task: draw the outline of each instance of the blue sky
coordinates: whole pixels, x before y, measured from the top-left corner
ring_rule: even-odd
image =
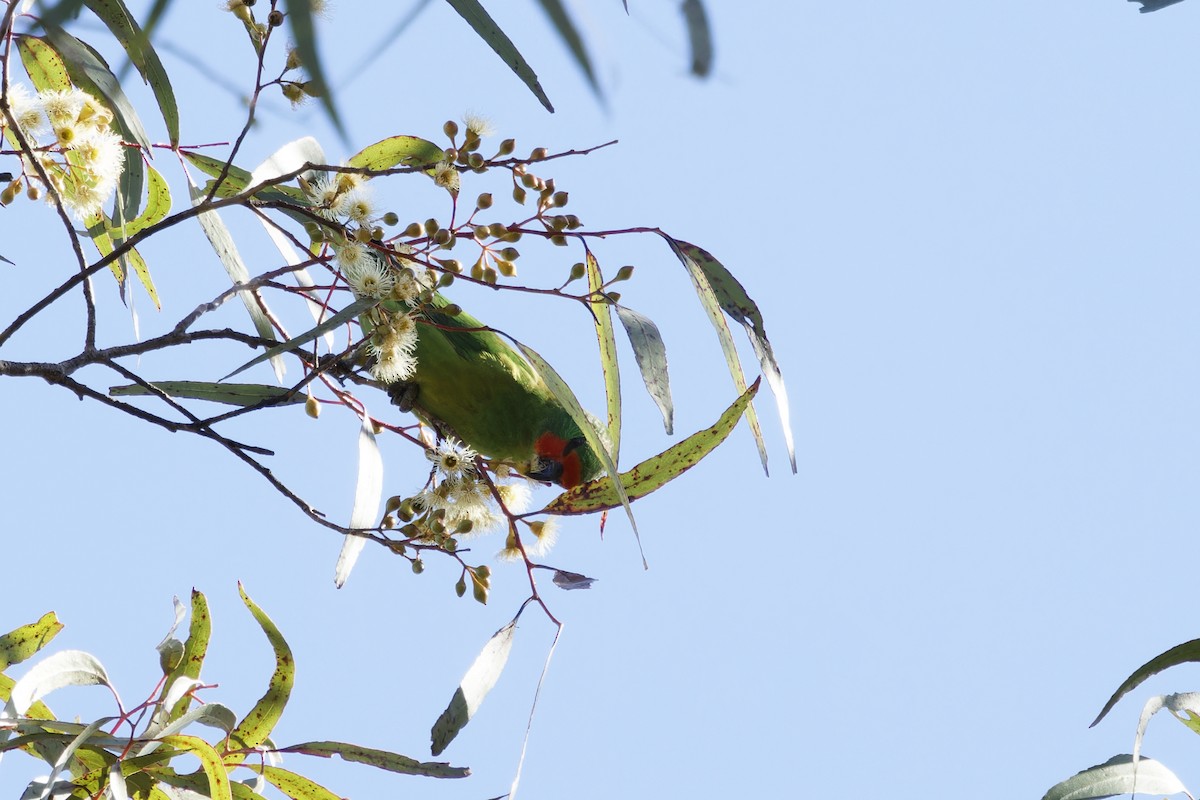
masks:
[[[594,519],[568,520],[551,562],[600,579],[590,592],[546,592],[565,629],[540,701],[522,781],[523,797],[941,795],[1035,798],[1070,773],[1131,749],[1139,706],[1150,694],[1195,689],[1196,670],[1182,667],[1147,682],[1094,730],[1086,728],[1120,680],[1149,657],[1198,635],[1192,574],[1198,513],[1196,196],[1196,3],[1144,15],[1123,1],[710,4],[718,55],[712,81],[690,80],[673,3],[635,1],[626,19],[618,3],[574,4],[591,37],[609,108],[599,108],[529,2],[494,12],[533,63],[559,112],[551,117],[442,4],[434,3],[384,57],[340,90],[352,143],[343,146],[316,111],[269,102],[247,145],[246,167],[300,134],[316,134],[334,159],[393,133],[437,137],[443,121],[476,110],[524,147],[580,148],[619,138],[621,145],[555,166],[575,213],[597,229],[649,224],[706,247],[733,270],[760,305],[791,391],[800,474],[791,476],[770,399],[759,401],[773,464],[766,479],[744,426],[711,458],[635,509],[651,569],[643,571],[628,523],[614,514],[601,540]],[[414,577],[404,562],[369,547],[345,590],[331,582],[339,541],[272,494],[261,480],[208,444],[140,425],[34,381],[9,381],[0,397],[7,570],[0,628],[9,629],[53,608],[69,626],[52,647],[88,649],[107,665],[127,701],[151,689],[172,597],[200,587],[213,606],[216,636],[205,677],[220,683],[207,697],[244,710],[263,692],[271,655],[236,596],[240,579],[295,647],[299,683],[276,740],[342,739],[427,758],[428,730],[478,650],[524,599],[521,570],[499,565],[489,606],[455,599],[448,564]],[[338,763],[291,762],[345,796],[495,797],[508,789],[552,626],[527,613],[502,681],[444,758],[475,770],[468,782],[432,784]],[[660,241],[647,237],[598,245],[602,266],[638,265],[623,298],[664,330],[681,435],[709,424],[734,397],[716,342],[681,268]],[[284,409],[229,431],[277,450],[271,467],[335,519],[347,519],[352,498],[356,420],[330,409],[316,422]],[[454,299],[535,347],[566,372],[591,407],[603,405],[590,324],[584,314],[467,291]],[[194,230],[144,249],[166,304],[161,314],[137,297],[143,337],[163,329],[222,288],[225,273]],[[61,242],[17,233],[54,229],[46,210],[19,203],[1,216],[0,251],[15,261],[0,306],[5,321],[71,269]],[[224,78],[249,85],[243,34],[208,4],[177,4],[163,27],[164,41],[206,58]],[[229,140],[239,113],[235,101],[183,63],[166,58],[182,104],[185,143]],[[343,1],[323,24],[331,72],[340,78],[400,13]],[[626,463],[670,445],[626,351]],[[77,302],[65,301],[3,357],[50,359],[75,352]],[[1192,733],[1166,718],[1153,723],[1144,749],[1197,787]],[[215,379],[245,359],[238,351],[211,351],[187,375],[176,360],[144,358],[145,375]],[[398,182],[389,196],[403,218],[443,214],[429,185]],[[407,448],[388,448],[387,491],[412,491],[426,468]],[[98,282],[108,342],[128,340],[129,320],[109,282]],[[49,701],[61,714],[109,713],[96,690],[66,690]],[[522,258],[522,277],[555,276],[570,260],[531,251]],[[248,254],[276,259],[249,219],[227,214]],[[12,795],[30,776],[13,755],[0,762],[0,791]],[[235,308],[219,320],[244,325]]]

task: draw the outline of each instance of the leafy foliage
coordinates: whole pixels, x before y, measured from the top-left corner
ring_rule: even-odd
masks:
[[[5,674],[9,668],[35,656],[63,627],[52,614],[0,636],[0,699],[6,704],[0,715],[0,755],[19,750],[46,762],[50,776],[29,786],[29,796],[47,796],[79,791],[88,796],[141,797],[172,796],[171,787],[186,788],[212,798],[259,797],[266,782],[294,798],[323,798],[339,796],[308,778],[277,766],[283,754],[333,756],[397,773],[436,778],[463,778],[470,770],[439,762],[423,762],[391,752],[345,743],[320,740],[279,747],[268,740],[290,698],[296,668],[286,641],[267,615],[241,590],[242,600],[258,622],[274,652],[276,665],[263,698],[239,720],[231,709],[210,700],[190,709],[200,692],[214,688],[199,681],[211,631],[205,596],[193,591],[189,634],[185,642],[174,638],[175,625],[159,647],[162,676],[146,701],[125,708],[98,659],[84,652],[64,650],[41,659],[17,681]],[[59,719],[39,700],[60,687],[99,685],[110,688],[116,712],[87,724]],[[188,754],[200,760],[200,770],[180,773],[171,765]],[[181,732],[196,724],[221,732],[214,739]],[[184,611],[177,599],[176,627]],[[252,773],[246,783],[238,782],[242,771]]]
[[[520,613],[534,604],[559,628],[535,577],[547,569],[561,590],[587,589],[595,579],[543,563],[560,517],[624,509],[637,536],[632,506],[705,459],[746,416],[766,468],[767,449],[753,404],[760,382],[749,382],[727,320],[740,322],[779,410],[792,471],[796,469],[786,390],[760,311],[741,283],[711,252],[653,227],[591,228],[569,210],[571,195],[550,173],[560,159],[589,157],[614,143],[556,152],[493,140],[486,120],[445,121],[439,132],[396,132],[339,160],[311,136],[284,143],[259,166],[246,163],[241,150],[264,92],[276,92],[296,104],[316,97],[340,133],[347,135],[321,57],[313,5],[300,0],[225,4],[241,28],[255,83],[241,130],[223,152],[189,142],[171,80],[151,38],[168,1],[159,0],[141,25],[123,0],[65,0],[37,18],[23,15],[29,4],[9,2],[0,27],[6,50],[0,92],[1,157],[12,161],[0,205],[45,197],[61,225],[69,259],[48,263],[20,291],[31,293],[28,307],[0,329],[0,350],[62,296],[82,296],[85,334],[76,354],[56,362],[0,360],[0,377],[34,377],[167,431],[189,433],[222,446],[310,519],[344,537],[334,579],[342,586],[368,542],[422,573],[427,558],[457,563],[456,595],[488,603],[492,570],[461,543],[492,529],[505,537],[502,555],[524,563],[530,594],[517,613],[485,646],[430,733],[436,757],[475,714],[504,667]],[[255,797],[269,784],[290,797],[337,797],[275,759],[284,752],[340,758],[400,773],[463,778],[467,770],[356,745],[318,740],[279,748],[270,739],[293,692],[292,650],[269,617],[242,591],[242,598],[273,650],[276,665],[261,699],[242,717],[216,702],[194,705],[212,632],[205,597],[194,591],[187,639],[168,636],[158,648],[162,678],[142,703],[125,708],[98,659],[72,650],[46,657],[17,681],[2,672],[39,652],[61,627],[51,615],[0,638],[0,753],[19,749],[48,763],[51,775],[34,795],[71,791],[85,795]],[[622,305],[620,286],[636,277],[632,264],[606,271],[600,263],[604,241],[647,236],[664,240],[686,272],[718,338],[736,392],[719,420],[627,470],[620,467],[624,406],[614,312],[632,348],[640,377],[673,436],[674,408],[663,335],[649,315]],[[226,435],[230,420],[299,405],[314,419],[326,408],[350,415],[358,422],[358,478],[350,520],[342,525],[313,506],[262,460],[271,449]],[[111,311],[92,291],[97,276],[110,272],[127,304],[130,275],[159,309],[163,305],[142,246],[182,225],[199,225],[230,284],[215,297],[174,299],[191,310],[163,335],[112,345]],[[474,288],[533,296],[576,315],[596,336],[605,395],[605,417],[592,417],[564,375],[530,343],[468,315],[456,302]],[[553,109],[530,64],[477,0],[446,0],[547,108]],[[116,713],[87,724],[59,720],[40,699],[63,685],[102,685],[112,690]],[[94,45],[69,31],[77,14],[94,23],[91,36],[112,39],[152,94],[156,114],[139,114],[122,69],[111,68]],[[598,98],[603,91],[582,35],[562,2],[539,2]],[[712,71],[712,36],[702,3],[690,0],[682,6],[696,76]],[[226,217],[257,219],[280,255],[265,267],[243,257]],[[384,489],[384,438],[429,470],[424,484]],[[221,381],[198,376],[189,355],[208,345],[245,346]],[[234,297],[244,305],[249,326],[203,327]],[[397,208],[412,208],[433,182],[438,200],[403,219],[379,197],[386,189],[402,194]],[[139,359],[153,352],[171,353],[171,374],[151,374]],[[278,385],[229,379],[269,362]],[[201,768],[184,774],[172,767],[181,755],[195,756]],[[555,485],[562,491],[548,502],[533,502],[532,493]],[[221,731],[214,739],[186,732],[195,723]],[[438,407],[429,398],[447,384],[452,403]],[[530,253],[545,267],[519,278]],[[286,30],[295,48],[280,47]],[[177,602],[176,626],[187,615]]]

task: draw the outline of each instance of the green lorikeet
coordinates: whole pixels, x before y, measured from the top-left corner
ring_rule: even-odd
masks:
[[[389,392],[399,406],[408,407],[443,434],[453,435],[486,457],[511,463],[517,471],[535,480],[552,481],[567,489],[600,476],[602,463],[564,407],[556,400],[539,375],[513,346],[468,313],[446,314],[450,303],[438,293],[431,303],[417,307],[416,371],[410,378],[391,385]],[[400,304],[383,303],[395,313],[406,313]]]

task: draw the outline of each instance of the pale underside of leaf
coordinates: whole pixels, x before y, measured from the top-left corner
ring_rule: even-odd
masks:
[[[443,751],[475,714],[483,700],[496,684],[511,652],[516,625],[515,618],[491,637],[464,676],[450,703],[431,729],[432,753],[436,757]]]
[[[201,227],[234,285],[244,284],[250,280],[249,272],[241,258],[230,232],[216,211],[205,211],[197,216]],[[274,330],[268,317],[260,305],[261,297],[257,291],[242,290],[239,294],[259,336],[270,341],[275,339]],[[286,370],[282,358],[270,356],[277,380],[282,381]],[[193,203],[197,205],[204,201],[206,195],[192,183],[189,175],[189,189]]]
[[[383,489],[383,464],[370,416],[364,407],[362,411],[363,417],[358,439],[358,471],[355,494],[349,525],[353,529],[365,529],[376,525]],[[350,534],[345,536],[335,567],[335,586],[340,589],[345,583],[367,541],[365,537]]]
[[[626,307],[617,305],[616,310],[632,347],[645,387],[659,409],[664,421],[665,433],[673,435],[673,402],[671,396],[667,356],[664,342],[657,326],[648,318]]]
[[[1124,754],[1113,757],[1103,764],[1082,771],[1051,788],[1041,800],[1088,800],[1132,793],[1156,795],[1161,796],[1182,793],[1192,797],[1177,776],[1159,762],[1146,758],[1139,759],[1135,764],[1132,755]]]

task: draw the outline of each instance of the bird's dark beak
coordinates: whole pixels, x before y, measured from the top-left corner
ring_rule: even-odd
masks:
[[[559,461],[552,459],[539,459],[539,463],[537,469],[530,471],[526,476],[534,480],[556,483],[561,479],[563,472],[563,464]]]

